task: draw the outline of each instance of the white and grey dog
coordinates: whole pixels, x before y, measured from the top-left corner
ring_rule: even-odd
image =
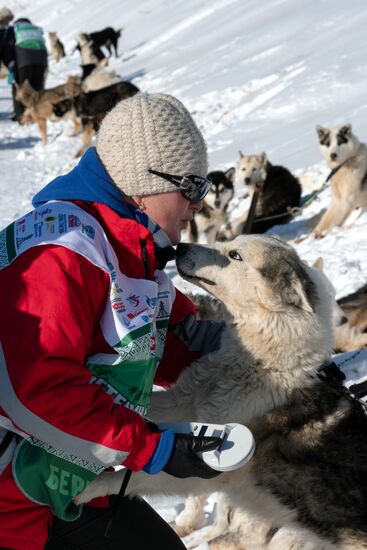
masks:
[[[178,479],[165,473],[149,476],[141,472],[133,474],[128,489],[129,493],[198,495],[215,490],[223,491],[236,511],[229,532],[211,543],[211,549],[244,549],[247,535],[241,517],[250,513],[270,529],[280,529],[266,547],[272,550],[367,549],[367,456],[366,421],[364,413],[330,385],[320,381],[317,375],[319,367],[329,361],[333,344],[332,317],[332,297],[322,274],[301,261],[292,247],[276,238],[260,235],[241,236],[230,242],[218,243],[213,248],[191,244],[178,245],[176,266],[183,277],[207,290],[224,302],[233,315],[234,323],[223,337],[220,350],[199,359],[183,372],[176,385],[167,391],[153,393],[150,415],[154,421],[198,420],[217,423],[236,422],[248,425],[254,434],[257,446],[254,457],[247,465],[236,471],[224,473],[210,480],[194,478]],[[107,472],[100,475],[75,499],[76,503],[87,502],[96,496],[118,493],[121,483],[121,474]]]
[[[321,151],[329,168],[335,171],[331,178],[332,202],[312,232],[315,238],[322,238],[335,226],[341,226],[355,208],[367,207],[367,186],[366,179],[367,167],[367,148],[365,144],[360,142],[353,133],[351,123],[343,126],[330,129],[320,126],[316,126]]]

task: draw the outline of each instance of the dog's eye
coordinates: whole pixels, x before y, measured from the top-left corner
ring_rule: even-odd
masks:
[[[241,261],[242,261],[242,258],[239,253],[235,250],[231,250],[229,253],[229,257],[234,260]]]

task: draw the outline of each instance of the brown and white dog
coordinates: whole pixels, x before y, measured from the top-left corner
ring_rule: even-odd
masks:
[[[20,124],[30,124],[37,123],[40,131],[43,144],[47,145],[47,119],[57,121],[53,111],[54,107],[57,103],[66,99],[75,97],[80,93],[81,85],[80,77],[70,76],[66,83],[52,88],[40,91],[35,91],[27,80],[17,87],[16,97],[26,108],[20,119]],[[76,132],[81,123],[73,116],[74,127]]]

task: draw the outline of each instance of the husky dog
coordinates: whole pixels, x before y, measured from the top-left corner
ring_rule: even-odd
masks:
[[[319,126],[316,127],[321,151],[328,165],[334,172],[331,178],[331,187],[332,197],[331,204],[313,230],[314,238],[322,238],[335,226],[341,226],[355,208],[367,206],[367,186],[365,178],[367,170],[367,148],[365,144],[360,142],[352,132],[351,123],[337,128],[330,129]]]
[[[275,225],[288,223],[292,218],[292,214],[288,212],[294,207],[300,207],[301,190],[301,186],[298,179],[285,167],[272,165],[267,159],[266,152],[259,155],[253,155],[245,156],[240,150],[240,157],[236,171],[236,178],[237,182],[246,186],[249,195],[251,198],[257,185],[261,188],[260,195],[256,207],[251,233],[263,233]],[[232,224],[232,237],[242,233],[244,228],[248,213],[247,212]]]
[[[52,56],[55,61],[55,62],[59,62],[61,58],[65,57],[65,51],[64,47],[62,43],[58,37],[56,32],[49,32],[48,35],[49,35],[51,50]]]
[[[108,60],[103,53],[98,45],[95,44],[88,34],[84,33],[80,33],[77,38],[77,46],[76,48],[80,50],[82,59],[82,65],[97,64],[103,67],[108,65]]]
[[[204,200],[202,209],[196,213],[193,219],[190,223],[190,229],[189,240],[196,243],[202,234],[207,244],[214,243],[218,235],[221,226],[226,222],[226,218],[228,205],[234,194],[234,187],[235,167],[229,169],[225,172],[221,171],[214,171],[209,173],[208,177],[212,182],[211,188]]]
[[[180,274],[190,282],[195,283],[223,301],[234,317],[234,322],[223,336],[220,349],[199,359],[183,372],[175,385],[166,392],[153,392],[150,415],[155,422],[193,420],[218,423],[237,422],[248,425],[254,435],[257,447],[253,459],[242,468],[208,480],[197,478],[178,479],[163,472],[155,476],[149,476],[142,472],[134,473],[128,487],[128,493],[198,495],[218,490],[227,494],[229,501],[237,509],[237,517],[248,511],[273,528],[289,529],[281,545],[271,540],[268,548],[272,550],[308,549],[313,550],[329,549],[348,550],[367,549],[367,458],[366,417],[360,407],[317,376],[320,366],[329,362],[333,345],[332,302],[323,276],[310,266],[302,262],[292,247],[278,239],[262,235],[248,235],[210,247],[194,244],[182,244],[177,246],[177,267]],[[75,503],[87,502],[97,496],[118,493],[121,485],[121,473],[104,472],[94,480],[75,499]],[[212,548],[243,549],[247,544],[240,519],[229,533],[213,544]]]

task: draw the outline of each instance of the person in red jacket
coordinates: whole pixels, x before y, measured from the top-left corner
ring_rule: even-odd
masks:
[[[142,498],[124,498],[116,504],[116,497],[92,503],[81,510],[72,500],[104,468],[122,465],[132,471],[144,470],[150,476],[162,470],[177,477],[196,476],[206,478],[218,475],[201,461],[195,452],[216,448],[219,439],[178,435],[169,430],[162,431],[146,420],[153,383],[168,388],[192,360],[219,347],[223,324],[196,320],[193,303],[175,288],[163,268],[168,260],[174,258],[174,248],[210,187],[207,175],[207,150],[202,136],[188,111],[177,99],[166,94],[140,94],[119,103],[102,121],[96,148],[88,149],[78,164],[69,174],[56,178],[33,198],[34,209],[0,232],[0,302],[2,306],[0,334],[0,548],[21,550],[127,548],[142,549],[152,545],[172,549],[185,548],[175,533]],[[112,508],[115,518],[108,538],[103,535]]]

